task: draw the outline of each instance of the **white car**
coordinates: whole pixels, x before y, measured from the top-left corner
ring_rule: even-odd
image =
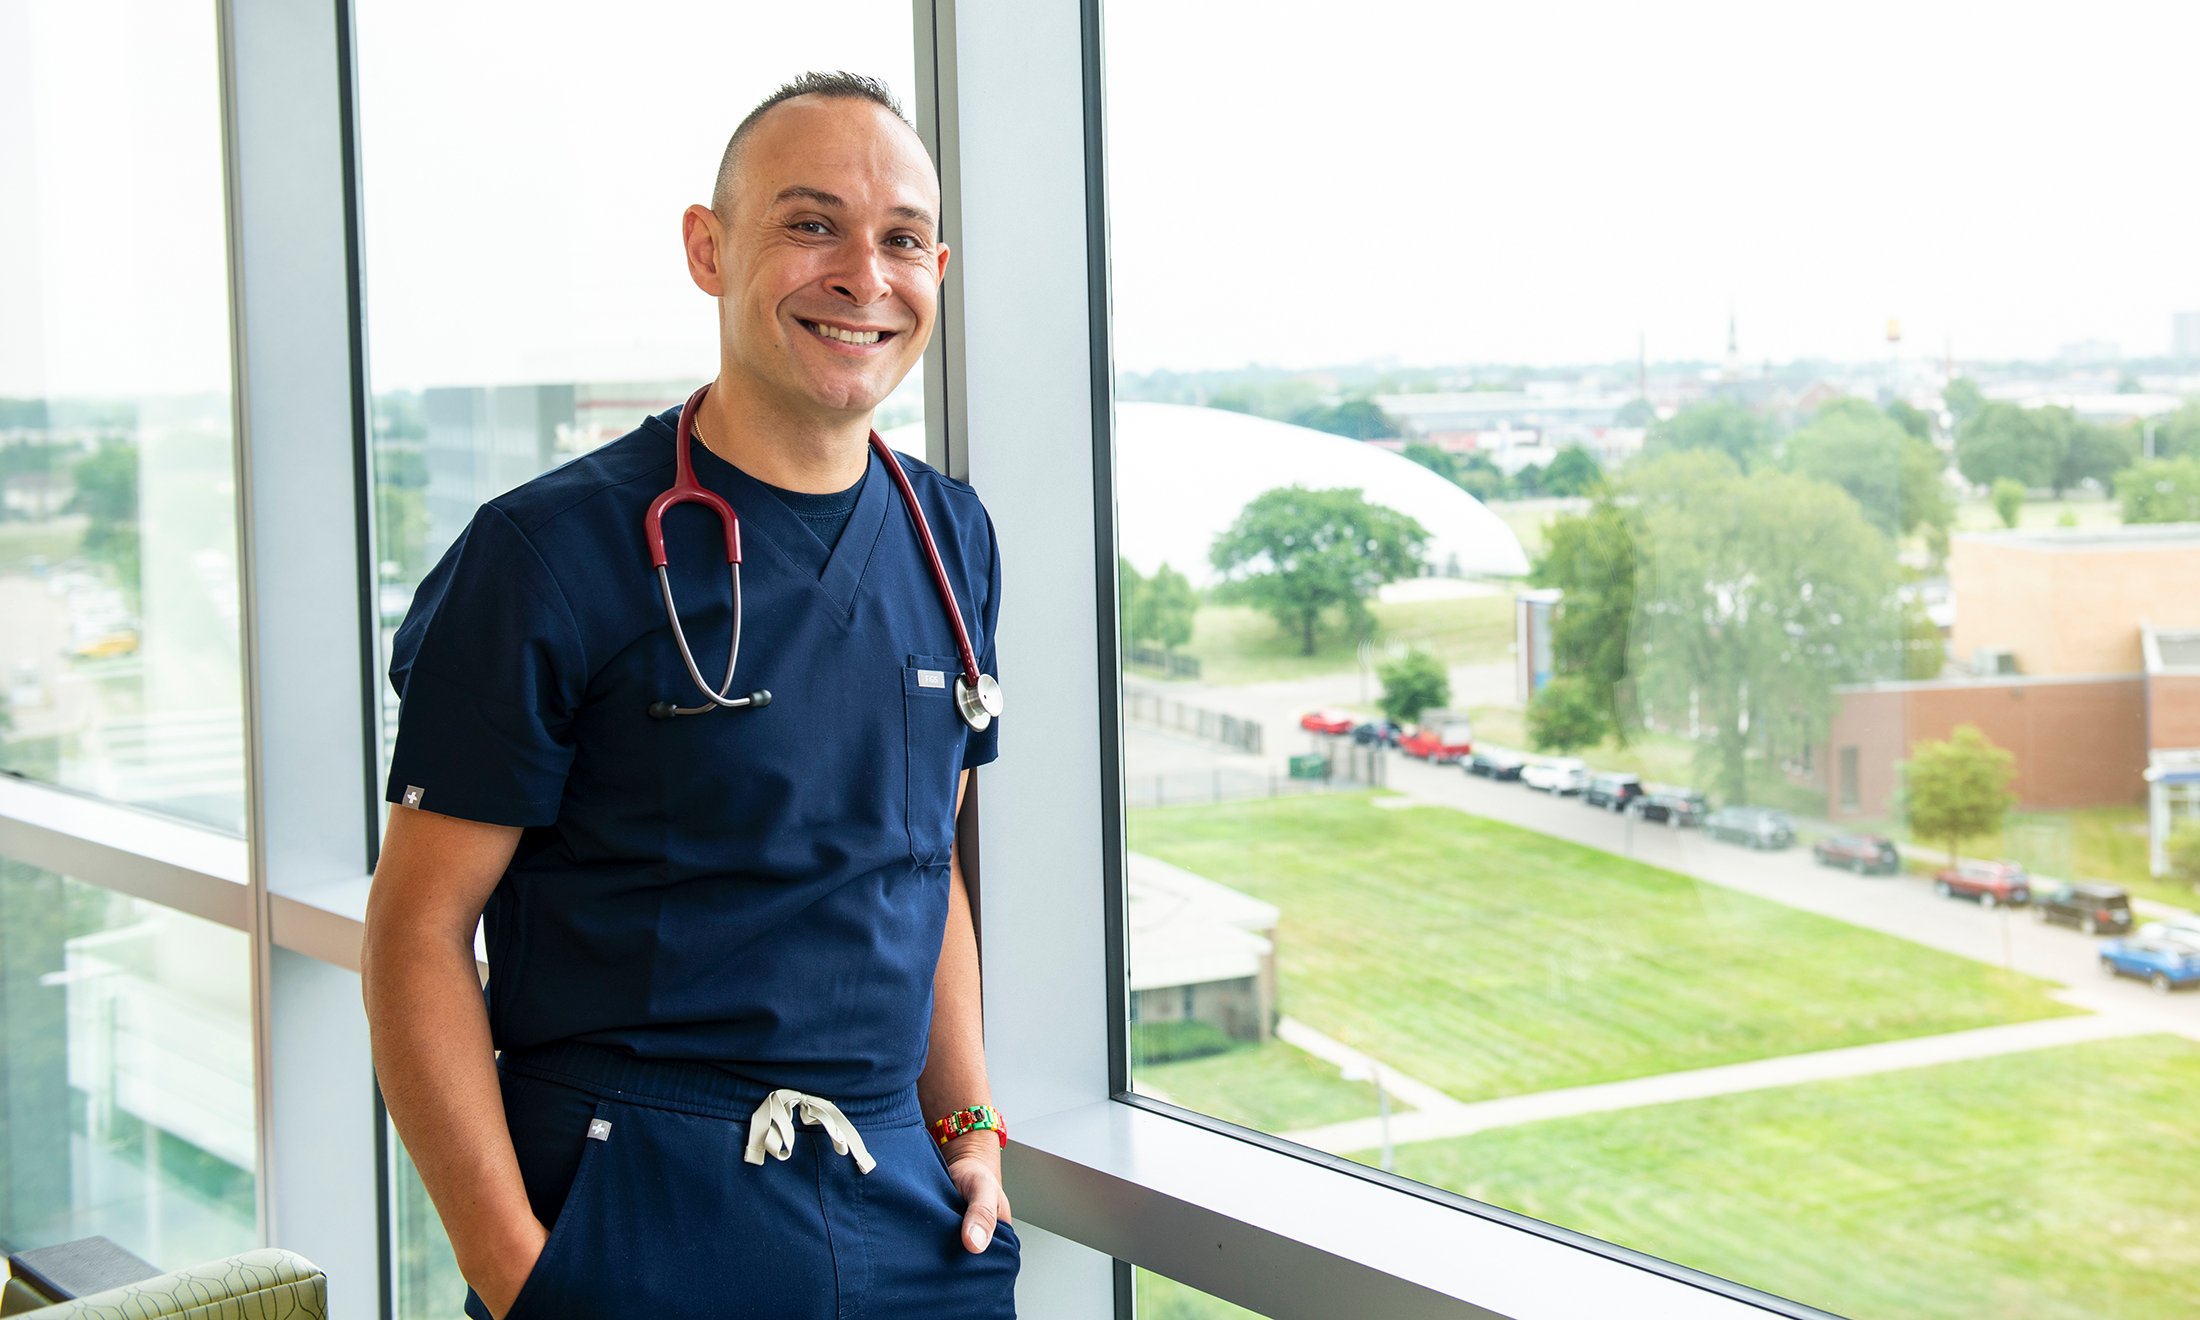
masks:
[[[2200,916],[2188,914],[2142,924],[2135,937],[2142,940],[2156,940],[2173,942],[2200,950]]]
[[[1556,795],[1581,793],[1587,787],[1590,775],[1585,762],[1578,758],[1566,757],[1532,758],[1523,769],[1519,778],[1524,785]]]

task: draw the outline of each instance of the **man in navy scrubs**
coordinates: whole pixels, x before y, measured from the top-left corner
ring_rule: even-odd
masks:
[[[689,207],[682,230],[690,277],[719,304],[720,370],[692,419],[695,475],[741,515],[743,607],[735,691],[770,690],[769,706],[653,719],[654,703],[700,704],[669,629],[642,532],[645,507],[672,483],[678,409],[486,505],[421,587],[393,650],[402,713],[388,791],[394,806],[369,905],[362,965],[377,1070],[390,1113],[448,1230],[476,1317],[1009,1317],[1018,1258],[981,1047],[977,950],[953,829],[971,768],[994,758],[999,724],[974,732],[957,712],[958,645],[908,507],[868,442],[874,410],[917,362],[932,331],[946,262],[935,171],[917,135],[879,85],[850,75],[807,75],[757,107],[729,143],[710,205]],[[990,522],[971,489],[911,460],[907,472],[983,671],[991,675],[1001,569]],[[718,678],[734,622],[720,525],[699,507],[678,507],[664,518],[672,586],[699,666]],[[472,939],[485,916],[490,980],[483,996]]]

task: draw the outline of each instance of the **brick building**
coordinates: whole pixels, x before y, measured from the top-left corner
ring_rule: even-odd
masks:
[[[1892,807],[1901,763],[1918,741],[1943,739],[1967,722],[2016,755],[2019,809],[2046,810],[2149,802],[2156,871],[2163,869],[2161,843],[2173,814],[2200,813],[2200,570],[2200,524],[2177,525],[1964,534],[1954,537],[1948,563],[1954,614],[1950,637],[1954,676],[1931,681],[1870,684],[1841,688],[1820,771],[1830,819],[1884,816]]]

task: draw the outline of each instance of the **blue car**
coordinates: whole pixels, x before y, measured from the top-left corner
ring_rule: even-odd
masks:
[[[2137,977],[2148,981],[2156,990],[2166,993],[2171,989],[2200,982],[2200,949],[2169,941],[2111,939],[2100,945],[2100,962],[2104,971],[2112,975]]]

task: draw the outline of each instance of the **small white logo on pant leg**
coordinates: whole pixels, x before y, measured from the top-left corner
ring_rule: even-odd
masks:
[[[944,689],[946,685],[944,671],[925,669],[919,669],[917,675],[919,688]]]
[[[607,1141],[611,1130],[611,1121],[600,1119],[595,1119],[590,1122],[587,1132],[588,1139],[600,1141]]]
[[[407,786],[404,791],[402,801],[404,806],[412,808],[420,808],[424,795],[424,790],[417,786]]]

